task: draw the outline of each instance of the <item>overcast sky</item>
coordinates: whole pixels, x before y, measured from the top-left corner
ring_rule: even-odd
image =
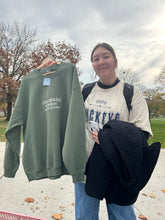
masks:
[[[165,64],[165,0],[88,0],[19,0],[1,0],[0,7],[0,20],[6,22],[18,21],[19,22],[25,21],[33,28],[37,28],[38,35],[41,40],[64,41],[79,48],[82,58],[78,66],[83,70],[83,74],[81,78],[85,83],[94,80],[92,77],[94,73],[90,61],[90,54],[94,46],[100,42],[106,42],[112,45],[116,52],[118,60],[118,68],[130,68],[135,72],[141,73],[141,77],[146,86],[149,87],[152,85],[154,76],[158,75]]]

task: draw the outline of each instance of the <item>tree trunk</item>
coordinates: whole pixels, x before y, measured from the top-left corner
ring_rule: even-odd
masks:
[[[11,94],[8,93],[7,96],[7,114],[6,121],[9,121],[11,116],[12,110],[12,103],[11,98],[12,98]]]

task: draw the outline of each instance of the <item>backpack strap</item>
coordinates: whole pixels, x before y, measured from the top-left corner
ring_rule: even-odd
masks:
[[[84,103],[86,99],[95,85],[97,83],[95,82],[91,82],[93,83],[89,83],[84,86],[82,92],[83,97],[84,101]]]
[[[134,89],[133,85],[129,84],[125,82],[124,83],[123,94],[125,98],[128,110],[130,113],[131,108],[132,110],[132,106],[131,104],[133,95]],[[84,103],[86,99],[95,85],[97,83],[95,82],[91,82],[93,83],[89,83],[84,86],[82,92],[83,97],[84,101]]]
[[[130,110],[132,110],[132,105],[131,104],[134,91],[134,89],[133,85],[129,84],[125,82],[124,83],[123,94],[125,98],[127,106],[127,107],[130,113]]]

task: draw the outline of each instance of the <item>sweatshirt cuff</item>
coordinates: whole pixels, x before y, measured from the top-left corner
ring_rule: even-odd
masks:
[[[16,172],[12,171],[13,170],[8,170],[4,169],[4,177],[13,178],[15,177]]]
[[[83,171],[82,173],[80,173],[76,175],[72,175],[73,183],[82,182],[83,182],[85,178],[84,173]]]

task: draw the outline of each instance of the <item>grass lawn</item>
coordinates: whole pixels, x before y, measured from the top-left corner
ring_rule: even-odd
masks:
[[[157,141],[161,142],[161,147],[164,148],[165,148],[165,118],[160,119],[158,118],[156,119],[151,119],[151,127],[154,135],[153,137],[149,139],[148,143],[150,144],[154,142],[158,142]],[[4,142],[6,141],[5,138],[5,133],[7,126],[8,122],[5,121],[5,118],[1,117],[0,118],[0,142]]]
[[[0,142],[4,142],[5,140],[5,132],[8,124],[7,120],[6,122],[4,117],[0,117]]]
[[[165,118],[160,119],[158,118],[154,118],[152,119],[151,120],[151,125],[152,131],[154,135],[153,137],[149,139],[148,143],[150,144],[154,142],[158,142],[157,141],[161,143],[161,147],[164,148],[165,148]]]

